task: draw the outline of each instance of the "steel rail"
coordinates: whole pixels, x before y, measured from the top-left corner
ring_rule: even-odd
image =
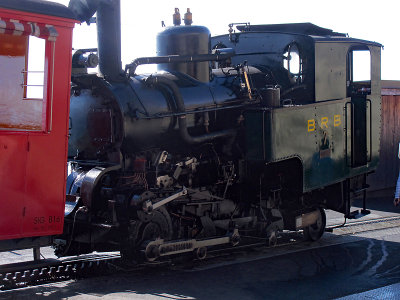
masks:
[[[172,265],[173,260],[169,258],[155,262],[147,262],[128,266],[123,262],[119,253],[115,252],[112,253],[83,255],[74,257],[69,257],[62,259],[44,260],[36,262],[27,262],[5,265],[0,265],[0,291],[12,291],[31,286],[35,286],[69,280],[109,274],[115,272],[132,272],[156,266]],[[206,263],[216,259],[231,255],[247,249],[254,248],[261,251],[270,248],[278,248],[305,243],[300,232],[284,232],[276,245],[268,245],[268,239],[260,237],[242,236],[248,243],[235,246],[221,247],[207,251],[207,256],[203,259],[193,258],[190,262],[199,262]],[[400,216],[393,216],[391,217],[384,217],[347,223],[343,227],[335,228],[336,235],[349,235],[363,232],[381,230],[400,226]],[[365,226],[379,223],[385,223],[385,226],[376,228],[362,228]],[[343,229],[350,229],[352,228],[356,229],[350,232],[343,231]],[[257,242],[249,242],[248,239],[253,239]],[[187,253],[182,256],[191,257]],[[181,267],[186,267],[184,262]]]

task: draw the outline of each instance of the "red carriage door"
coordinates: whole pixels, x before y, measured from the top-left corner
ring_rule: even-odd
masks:
[[[15,36],[4,33],[0,35],[0,65],[1,67],[0,76],[0,169],[1,216],[0,221],[0,236],[3,238],[12,238],[16,237],[20,234],[22,222],[25,191],[25,170],[27,155],[28,135],[20,134],[11,134],[12,131],[20,131],[25,127],[29,126],[29,121],[20,113],[19,108],[22,103],[23,93],[23,87],[21,86],[23,73],[21,73],[25,66],[27,47],[27,37],[23,36]],[[19,219],[19,223],[14,221]]]
[[[46,102],[47,86],[47,72],[49,65],[45,55],[47,40],[51,35],[49,30],[41,30],[42,34],[47,33],[45,38],[41,37],[39,28],[36,24],[21,23],[10,20],[0,20],[0,155],[0,239],[9,239],[21,237],[23,220],[25,215],[25,208],[27,180],[27,159],[30,148],[30,135],[44,135],[48,130],[48,106]]]

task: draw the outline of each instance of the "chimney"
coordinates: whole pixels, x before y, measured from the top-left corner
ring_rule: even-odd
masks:
[[[99,66],[100,71],[107,80],[112,81],[118,81],[122,79],[121,48],[121,28],[120,5],[120,0],[109,0],[107,1],[100,1],[97,11],[97,34],[98,44]]]
[[[99,59],[99,67],[100,71],[107,80],[112,81],[120,81],[123,77],[121,76],[122,72],[121,53],[121,29],[120,6],[120,0],[70,0],[69,7],[75,14],[78,20],[88,22],[94,13],[97,11],[97,20],[96,18],[97,28],[98,51]]]

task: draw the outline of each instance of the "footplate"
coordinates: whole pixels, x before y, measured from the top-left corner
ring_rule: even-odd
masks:
[[[199,240],[194,239],[190,240],[179,241],[171,242],[166,242],[162,239],[158,239],[151,242],[147,244],[144,250],[145,256],[148,261],[153,261],[160,257],[190,252],[194,252],[199,259],[205,259],[207,252],[207,247],[208,247],[226,244],[231,244],[234,246],[238,244],[240,239],[240,236],[236,228],[231,234],[227,236],[209,239]]]

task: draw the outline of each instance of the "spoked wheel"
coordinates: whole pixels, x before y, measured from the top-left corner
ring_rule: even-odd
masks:
[[[154,251],[154,257],[144,257],[142,250],[148,242],[158,239],[162,239],[169,240],[172,236],[172,223],[168,213],[164,207],[160,207],[160,208],[152,212],[145,220],[134,222],[134,226],[130,226],[129,231],[129,237],[121,251],[122,257],[126,260],[133,260],[139,262],[146,260],[152,259],[152,260],[156,259],[158,255]]]
[[[319,240],[322,236],[325,230],[326,224],[326,215],[324,209],[320,207],[318,210],[319,211],[319,215],[317,221],[313,224],[304,228],[303,233],[304,231],[304,236],[305,240],[311,241],[315,241]]]

